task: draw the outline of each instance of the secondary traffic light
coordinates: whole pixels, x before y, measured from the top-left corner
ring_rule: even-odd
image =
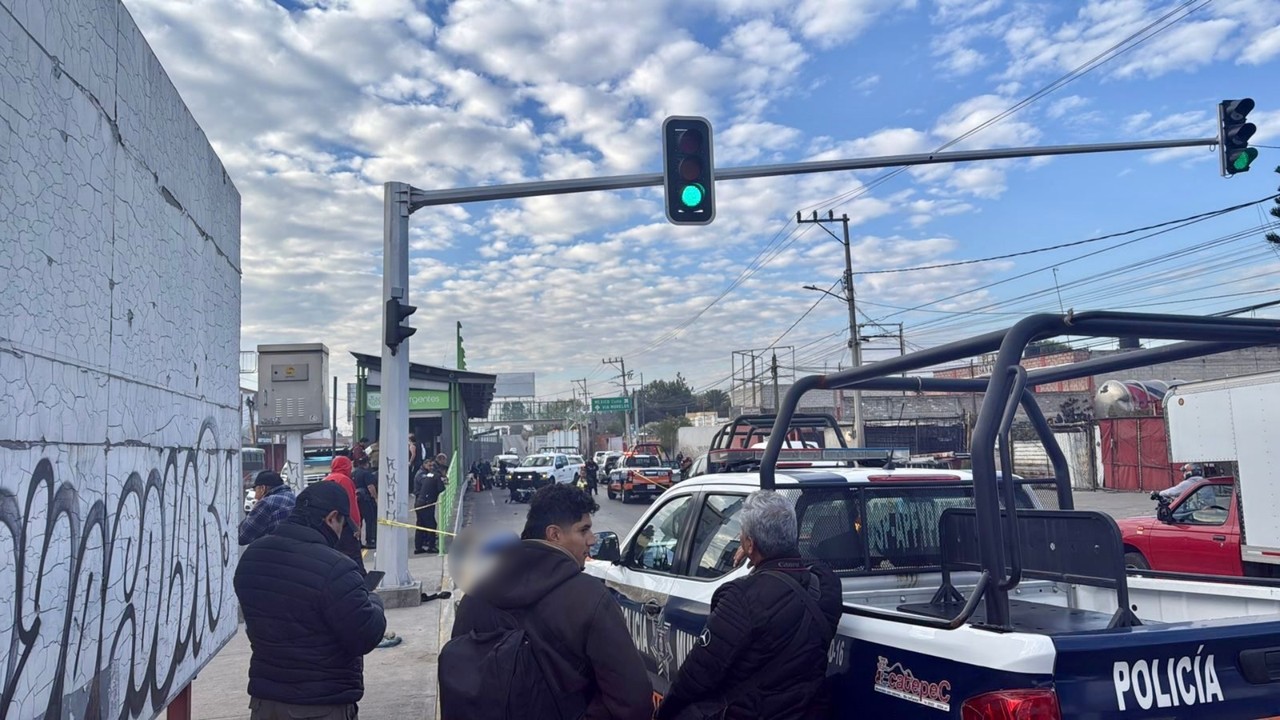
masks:
[[[705,118],[688,116],[670,116],[663,123],[663,147],[665,206],[667,218],[671,223],[681,225],[708,225],[715,217],[714,174],[711,125]]]
[[[1220,134],[1220,156],[1221,172],[1224,177],[1248,171],[1252,162],[1258,157],[1258,150],[1247,145],[1249,141],[1256,131],[1256,126],[1246,121],[1247,116],[1255,107],[1254,99],[1246,98],[1238,100],[1227,100],[1220,103],[1219,108]]]
[[[405,325],[403,321],[418,309],[414,306],[403,304],[399,298],[393,297],[386,301],[384,320],[384,342],[391,350],[394,356],[400,344],[416,332],[416,328]]]
[[[466,355],[463,343],[463,338],[461,334],[462,328],[461,322],[457,321],[456,325],[457,329],[456,339],[457,359],[457,369],[462,370],[466,370]]]

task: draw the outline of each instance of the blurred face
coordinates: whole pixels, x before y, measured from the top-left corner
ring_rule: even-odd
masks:
[[[743,561],[748,561],[749,566],[753,567],[758,564],[759,560],[755,549],[753,540],[743,531],[739,538],[739,547],[734,556],[734,563],[735,567],[741,565]]]
[[[578,562],[581,566],[585,566],[589,548],[596,543],[596,537],[592,530],[592,519],[590,514],[585,514],[575,523],[566,527],[555,525],[548,526],[545,540],[569,552]]]
[[[325,518],[326,525],[332,529],[337,536],[341,537],[343,529],[345,525],[345,518],[336,510],[330,512]]]
[[[258,485],[254,487],[254,494],[255,500],[261,500],[266,495],[268,488],[264,485]]]

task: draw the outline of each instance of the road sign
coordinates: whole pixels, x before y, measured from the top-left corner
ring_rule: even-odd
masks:
[[[631,397],[592,398],[592,412],[629,412],[632,408]]]

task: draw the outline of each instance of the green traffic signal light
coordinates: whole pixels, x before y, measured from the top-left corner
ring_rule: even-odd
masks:
[[[692,116],[669,116],[662,123],[663,151],[663,189],[665,215],[670,222],[677,225],[707,225],[715,218],[716,199],[711,124],[705,118]]]
[[[1258,156],[1258,150],[1254,148],[1250,147],[1233,157],[1231,163],[1233,169],[1238,172],[1248,171],[1251,164]]]
[[[691,208],[696,207],[702,203],[705,195],[705,189],[700,185],[696,183],[685,186],[681,192],[681,201],[684,206]]]
[[[1221,174],[1225,177],[1249,171],[1250,166],[1259,154],[1257,149],[1249,147],[1249,141],[1256,132],[1257,126],[1247,121],[1247,115],[1256,107],[1254,102],[1250,97],[1236,100],[1226,100],[1219,103],[1219,154]]]

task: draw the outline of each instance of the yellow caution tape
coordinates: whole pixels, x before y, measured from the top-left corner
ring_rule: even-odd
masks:
[[[453,533],[437,529],[427,528],[405,523],[379,518],[377,522],[381,525],[385,525],[423,531],[453,537],[457,536]]]
[[[438,501],[434,503],[432,503],[412,508],[410,511],[415,511],[432,507],[438,505]]]

